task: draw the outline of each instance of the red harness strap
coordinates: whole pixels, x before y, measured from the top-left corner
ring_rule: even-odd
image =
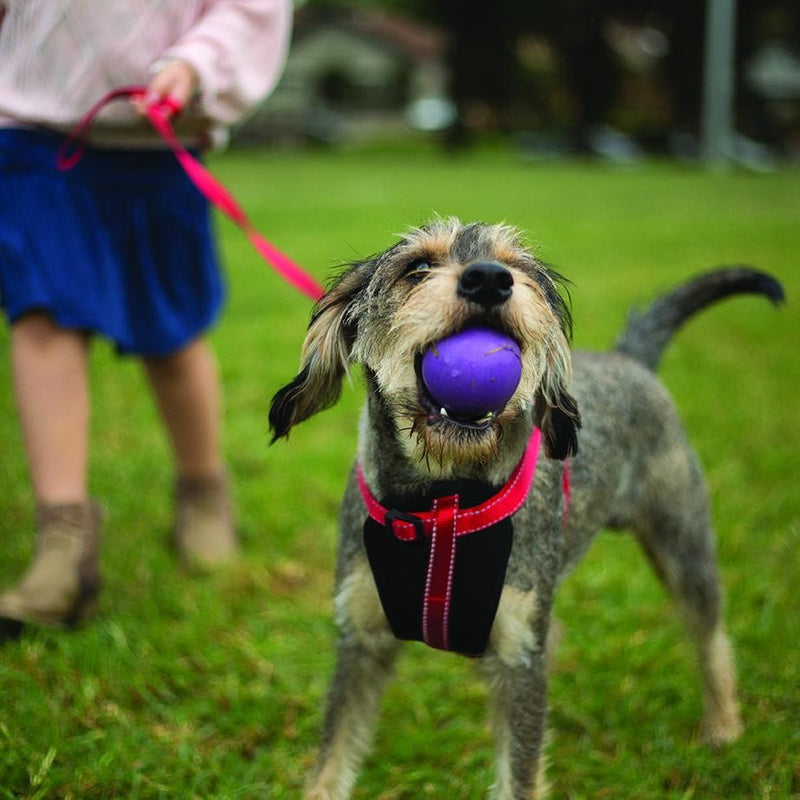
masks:
[[[389,527],[398,539],[409,541],[419,538],[420,534],[432,537],[438,521],[452,513],[454,518],[454,535],[458,536],[481,530],[516,513],[526,499],[535,474],[541,441],[541,431],[534,427],[523,457],[500,492],[480,505],[454,513],[441,505],[447,498],[439,498],[440,508],[411,514],[398,512],[385,508],[373,495],[366,482],[360,464],[358,466],[358,479],[360,490],[370,516],[379,524]]]
[[[357,473],[361,494],[370,517],[379,524],[389,528],[397,539],[409,541],[424,537],[430,538],[430,542],[423,608],[422,630],[425,643],[437,649],[450,650],[449,635],[449,622],[457,542],[459,537],[485,529],[515,514],[525,502],[534,478],[541,444],[541,430],[534,428],[523,456],[504,487],[490,499],[474,507],[461,510],[459,494],[436,498],[430,511],[408,513],[387,509],[373,495],[366,482],[359,463]],[[565,463],[562,478],[562,490],[564,497],[564,525],[566,521],[569,496],[569,474]]]
[[[449,637],[449,612],[451,607],[452,587],[455,562],[456,544],[456,524],[458,517],[459,495],[435,499],[433,509],[436,519],[431,537],[430,551],[423,604],[423,639],[426,644],[437,649],[450,650]]]

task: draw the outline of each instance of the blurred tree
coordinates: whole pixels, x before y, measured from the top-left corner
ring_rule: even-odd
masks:
[[[431,18],[448,33],[447,62],[450,78],[450,96],[457,108],[457,117],[446,138],[448,145],[456,148],[467,144],[470,131],[475,128],[507,130],[513,100],[516,96],[520,73],[516,50],[520,17],[519,8],[521,3],[511,1],[494,4],[481,2],[465,4],[462,0],[434,0],[428,5]]]
[[[656,24],[670,42],[663,58],[659,78],[666,87],[669,122],[662,132],[663,145],[676,133],[691,141],[698,136],[703,79],[706,0],[505,0],[496,4],[461,0],[305,0],[304,6],[332,9],[371,9],[397,13],[434,23],[448,35],[447,63],[450,75],[450,94],[458,109],[457,119],[445,140],[454,148],[468,144],[472,130],[507,131],[528,123],[549,102],[532,82],[519,56],[521,38],[532,33],[552,45],[560,81],[569,96],[568,113],[562,115],[573,149],[589,149],[588,133],[608,121],[615,103],[619,102],[622,76],[618,55],[613,52],[606,30],[610,19],[623,19],[632,24]],[[740,120],[751,134],[769,136],[762,99],[755,97],[743,79],[744,65],[766,40],[786,42],[793,51],[800,50],[800,2],[796,0],[737,0],[737,101]],[[516,113],[527,107],[528,114]]]

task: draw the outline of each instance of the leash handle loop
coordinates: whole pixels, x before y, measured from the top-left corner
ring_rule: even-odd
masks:
[[[178,138],[171,123],[171,118],[180,112],[181,106],[174,98],[166,97],[146,106],[146,116],[151,125],[170,148],[191,181],[210,203],[231,219],[246,235],[257,252],[285,280],[314,301],[319,300],[324,293],[323,288],[297,264],[259,233],[234,197],[212,173],[188,151]],[[110,102],[121,98],[138,99],[146,98],[146,88],[142,86],[128,86],[114,89],[98,101],[86,114],[64,142],[57,155],[56,164],[58,169],[64,171],[74,168],[85,153],[89,130],[102,109]]]
[[[143,97],[145,93],[144,87],[134,86],[123,86],[112,90],[95,103],[86,113],[64,141],[56,157],[56,165],[59,170],[66,171],[75,167],[84,155],[87,145],[89,132],[101,110],[112,101],[122,98]]]

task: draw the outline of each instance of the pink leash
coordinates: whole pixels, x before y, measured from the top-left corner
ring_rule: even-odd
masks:
[[[224,185],[214,177],[208,169],[188,152],[175,134],[170,118],[181,110],[180,105],[169,97],[148,106],[146,111],[149,122],[171,149],[189,178],[209,202],[229,217],[246,235],[255,249],[268,264],[288,282],[316,302],[324,293],[323,288],[298,265],[268,241],[257,231],[244,211]],[[76,166],[85,152],[89,129],[104,106],[115,99],[145,97],[146,87],[134,86],[115,89],[105,96],[92,107],[64,143],[57,156],[57,167],[61,170],[68,170]]]

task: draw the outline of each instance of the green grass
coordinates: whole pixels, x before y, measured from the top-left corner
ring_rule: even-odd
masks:
[[[725,752],[711,753],[697,741],[700,693],[691,651],[671,605],[629,537],[604,534],[560,592],[557,611],[567,631],[551,683],[549,774],[555,798],[782,798],[800,796],[800,611],[798,396],[800,389],[800,183],[798,173],[716,175],[657,162],[629,171],[575,162],[532,164],[498,152],[448,159],[425,149],[336,154],[228,153],[210,162],[269,238],[322,279],[339,264],[385,248],[397,233],[435,213],[517,224],[546,259],[572,279],[576,346],[602,347],[613,341],[629,307],[701,269],[720,263],[748,262],[772,271],[784,282],[790,302],[778,313],[760,299],[738,298],[695,319],[676,339],[661,368],[706,468],[713,499],[729,626],[737,651],[746,734]],[[105,582],[100,620],[75,632],[31,631],[0,649],[0,798],[298,798],[315,750],[334,642],[331,603],[336,508],[353,452],[361,386],[346,390],[340,404],[294,431],[290,443],[268,447],[267,412],[271,394],[294,375],[310,305],[261,264],[237,229],[219,222],[230,285],[230,305],[214,336],[226,389],[226,451],[233,474],[245,554],[240,564],[222,574],[196,579],[180,572],[165,546],[171,520],[169,455],[138,365],[99,342],[93,352],[92,491],[108,508],[102,563]],[[469,661],[409,645],[387,696],[374,750],[358,783],[357,798],[482,797],[491,781],[493,756],[482,684]],[[0,336],[0,585],[12,583],[30,559],[32,505],[10,391],[7,329]]]

